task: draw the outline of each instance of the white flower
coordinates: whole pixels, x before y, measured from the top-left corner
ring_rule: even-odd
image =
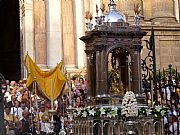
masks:
[[[165,112],[163,109],[161,112],[162,117],[163,115],[164,117]]]
[[[105,110],[102,106],[100,109],[101,114],[100,115],[106,114],[105,111]]]
[[[83,111],[82,116],[82,117],[86,117],[87,116],[87,112],[85,111]]]
[[[113,106],[111,110],[116,112],[117,113],[118,108]]]
[[[121,114],[125,116],[126,117],[131,117],[138,116],[137,99],[136,101],[135,94],[131,91],[127,91],[123,98],[122,105],[122,107]]]
[[[111,113],[107,113],[107,117],[111,118],[112,117]]]
[[[117,112],[113,111],[111,113],[112,117],[116,117],[117,116]]]
[[[88,105],[87,110],[90,110],[92,108],[89,106]]]
[[[150,115],[152,110],[148,109],[146,111],[148,116],[149,115]]]
[[[77,111],[77,115],[80,115],[82,110],[82,108],[78,108],[76,109]]]
[[[159,112],[160,112],[161,106],[157,105],[159,106],[155,106],[155,109]]]
[[[97,112],[94,110],[94,108],[91,110],[89,110],[89,115],[91,116],[95,116],[93,115]]]

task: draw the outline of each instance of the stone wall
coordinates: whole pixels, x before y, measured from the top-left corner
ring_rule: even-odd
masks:
[[[23,44],[22,49],[24,52],[21,57],[23,58],[27,51],[28,51],[30,55],[36,62],[38,64],[42,66],[42,63],[46,68],[50,68],[54,66],[61,60],[63,60],[65,65],[69,70],[77,72],[80,71],[86,67],[86,59],[84,51],[84,44],[78,39],[85,34],[85,11],[89,11],[93,13],[93,17],[97,16],[96,15],[96,3],[100,8],[101,2],[105,3],[106,9],[108,11],[108,6],[109,0],[100,0],[96,1],[92,0],[61,0],[61,2],[54,2],[49,3],[48,0],[26,0],[24,5],[26,7],[23,9],[22,5],[20,5],[21,13],[23,17],[21,17],[21,29],[23,37]],[[178,0],[113,0],[116,2],[118,10],[129,15],[128,20],[130,24],[133,24],[134,9],[134,4],[140,4],[142,12],[140,12],[142,29],[148,31],[148,35],[144,38],[148,39],[150,35],[150,30],[153,25],[155,31],[155,35],[157,63],[157,68],[166,68],[169,63],[175,66],[180,70],[180,56],[178,52],[180,49],[180,43],[179,39],[180,33],[180,25],[177,20],[179,20],[178,12],[179,10],[179,5]],[[95,23],[93,19],[94,25]]]

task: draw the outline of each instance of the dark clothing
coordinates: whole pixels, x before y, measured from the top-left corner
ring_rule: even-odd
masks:
[[[56,122],[54,132],[58,135],[59,131],[60,133],[61,125],[60,116],[54,115],[53,117]]]
[[[22,121],[22,133],[30,133],[30,129],[29,128],[30,126],[28,121],[24,119],[20,120]]]
[[[13,127],[13,129],[15,133],[15,135],[23,135],[21,131],[19,130],[21,129],[19,129],[15,127],[14,129]]]

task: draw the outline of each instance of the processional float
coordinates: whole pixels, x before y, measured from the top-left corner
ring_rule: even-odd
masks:
[[[68,109],[70,116],[74,118],[71,122],[71,134],[92,135],[115,135],[134,134],[138,135],[151,134],[161,134],[163,130],[162,123],[162,117],[154,118],[153,114],[151,113],[154,107],[148,107],[142,86],[141,61],[142,37],[148,34],[140,29],[140,8],[137,4],[135,7],[134,25],[130,25],[127,21],[127,14],[126,16],[116,10],[116,5],[114,1],[110,0],[109,7],[109,11],[105,13],[105,4],[101,8],[102,13],[99,17],[99,10],[97,5],[96,8],[97,15],[95,18],[96,23],[93,30],[92,15],[88,10],[86,13],[86,17],[87,21],[86,26],[87,30],[84,36],[80,38],[85,44],[85,51],[87,58],[87,70],[88,92],[88,96],[87,103],[85,108],[70,108]],[[163,109],[159,109],[159,114]]]

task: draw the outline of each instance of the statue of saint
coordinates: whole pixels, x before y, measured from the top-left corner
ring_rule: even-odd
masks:
[[[111,80],[111,87],[110,85],[111,90],[111,94],[116,95],[123,95],[125,90],[124,87],[123,83],[121,79],[121,71],[118,67],[117,69],[112,69]]]

